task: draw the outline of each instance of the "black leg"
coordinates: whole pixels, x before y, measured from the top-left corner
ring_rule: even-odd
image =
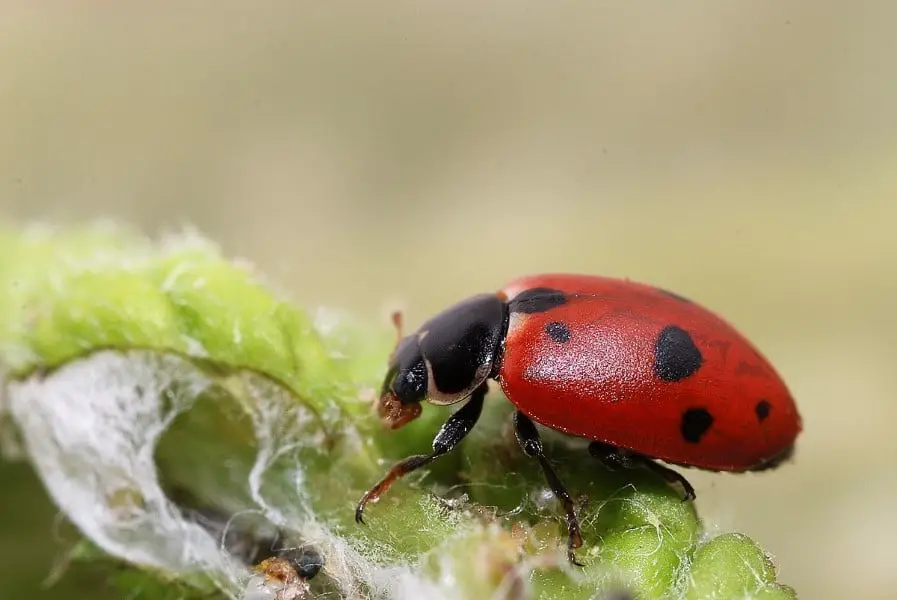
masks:
[[[678,472],[645,457],[643,463],[647,469],[656,473],[663,477],[671,484],[679,483],[683,488],[685,493],[682,501],[696,500],[696,494],[694,488],[686,478]]]
[[[643,455],[632,453],[616,447],[596,441],[589,444],[589,451],[592,456],[599,458],[610,470],[631,469],[641,466],[661,476],[672,484],[678,483],[683,487],[685,494],[683,501],[694,500],[696,497],[695,490],[685,477],[676,471],[662,465]]]
[[[575,559],[574,549],[582,546],[582,540],[579,522],[575,512],[573,502],[564,486],[556,474],[545,456],[541,439],[533,422],[525,415],[518,411],[515,415],[515,431],[517,439],[525,454],[538,460],[548,483],[557,499],[562,503],[566,515],[568,531],[568,557],[570,562],[578,566],[584,566]]]
[[[631,454],[624,451],[614,446],[600,442],[594,441],[590,443],[588,450],[590,454],[600,460],[609,470],[614,471],[633,468],[636,466]]]
[[[433,452],[428,455],[417,455],[409,457],[393,465],[382,479],[363,496],[356,509],[355,518],[358,523],[363,523],[363,512],[366,504],[371,501],[375,501],[392,486],[394,482],[403,476],[424,466],[450,451],[470,432],[480,416],[488,386],[484,383],[474,391],[469,401],[459,410],[449,417],[435,437],[432,444]]]

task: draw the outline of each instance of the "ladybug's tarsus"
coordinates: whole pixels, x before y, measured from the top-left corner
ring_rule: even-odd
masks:
[[[601,442],[594,441],[589,444],[588,452],[594,457],[598,458],[609,470],[632,469],[641,466],[659,475],[672,484],[680,484],[685,491],[683,501],[692,501],[696,499],[696,494],[694,488],[686,478],[678,472],[670,468],[664,466],[645,456],[627,451]]]
[[[435,453],[428,455],[417,455],[411,456],[400,461],[392,466],[387,473],[378,483],[365,493],[357,506],[355,513],[355,521],[360,524],[365,524],[363,517],[363,511],[368,502],[376,502],[382,494],[386,492],[399,478],[428,464],[445,452]]]
[[[682,486],[684,491],[683,502],[696,500],[696,493],[693,487],[687,479],[678,472],[670,468],[664,466],[646,457],[641,457],[646,468],[658,474],[667,480],[671,484],[677,483]]]
[[[566,516],[568,532],[568,558],[571,563],[578,566],[584,566],[576,560],[574,549],[582,547],[582,540],[579,522],[574,509],[574,504],[569,494],[545,456],[542,442],[535,425],[528,417],[518,410],[514,418],[515,432],[518,442],[526,455],[538,460],[549,486],[558,500],[562,503]]]
[[[472,395],[469,401],[460,409],[449,417],[435,437],[432,444],[433,452],[428,455],[415,455],[404,459],[392,466],[384,477],[363,496],[356,509],[355,518],[357,523],[364,524],[363,515],[364,508],[368,502],[375,501],[384,493],[400,478],[430,463],[439,457],[449,452],[469,433],[480,417],[488,385],[482,384]]]

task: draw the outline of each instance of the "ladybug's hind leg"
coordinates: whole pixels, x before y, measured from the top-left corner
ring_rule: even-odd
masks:
[[[595,441],[589,444],[589,453],[600,460],[609,470],[631,469],[641,466],[659,475],[672,484],[679,483],[685,491],[683,501],[695,500],[696,496],[694,488],[683,475],[672,469],[664,466],[645,456],[627,451],[608,444]]]
[[[697,498],[694,488],[686,478],[678,472],[670,468],[664,466],[646,457],[639,457],[645,468],[658,474],[672,484],[679,483],[685,491],[683,501],[693,501]]]
[[[568,540],[568,557],[570,562],[578,566],[584,566],[575,559],[574,549],[582,546],[582,540],[579,522],[575,512],[572,499],[545,456],[543,445],[537,430],[533,422],[521,412],[517,410],[514,420],[516,437],[525,454],[538,460],[548,483],[557,499],[562,502],[566,517],[569,535]]]

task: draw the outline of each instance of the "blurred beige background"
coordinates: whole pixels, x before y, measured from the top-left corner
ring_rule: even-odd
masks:
[[[692,475],[709,528],[745,531],[775,555],[784,580],[808,599],[891,598],[897,588],[897,464],[895,369],[897,361],[897,36],[897,14],[891,2],[587,2],[238,2],[227,0],[200,10],[195,3],[128,2],[3,3],[0,15],[0,204],[3,217],[68,221],[112,215],[154,232],[191,223],[220,242],[228,253],[249,258],[306,304],[345,307],[373,319],[385,319],[388,307],[404,306],[411,324],[470,292],[493,289],[517,274],[549,270],[601,273],[652,282],[685,294],[722,313],[754,340],[787,377],[806,423],[796,462],[776,472],[750,476]],[[50,598],[33,590],[59,551],[52,538],[52,510],[23,469],[3,466],[0,523],[0,598]]]

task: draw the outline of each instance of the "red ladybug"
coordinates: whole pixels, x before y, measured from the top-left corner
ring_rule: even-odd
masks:
[[[684,487],[687,500],[695,497],[693,488],[682,475],[652,460],[717,471],[743,472],[772,468],[790,457],[802,425],[796,404],[778,373],[749,341],[714,313],[678,295],[644,284],[598,276],[550,274],[524,277],[511,282],[496,293],[478,295],[458,303],[423,324],[415,333],[401,339],[393,352],[378,403],[379,415],[389,427],[400,428],[421,414],[421,401],[443,406],[469,400],[448,419],[435,438],[432,454],[413,456],[399,462],[360,500],[355,517],[360,524],[366,503],[377,499],[395,480],[452,450],[472,429],[480,415],[489,379],[497,380],[507,398],[516,406],[515,433],[525,454],[539,461],[548,483],[566,511],[569,557],[583,543],[571,498],[547,460],[534,421],[555,430],[591,440],[590,452],[612,468],[643,466]]]

